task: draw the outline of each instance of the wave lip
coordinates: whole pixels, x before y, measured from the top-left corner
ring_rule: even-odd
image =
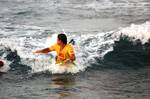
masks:
[[[150,37],[150,22],[147,22],[141,25],[135,25],[133,24],[129,27],[119,29],[121,30],[114,35],[126,35],[130,37],[134,37],[133,40],[135,39],[136,41],[137,39],[141,40],[141,41],[143,44],[149,41]]]

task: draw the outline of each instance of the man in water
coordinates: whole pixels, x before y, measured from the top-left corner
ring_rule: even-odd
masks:
[[[52,51],[56,51],[57,54],[56,59],[56,64],[60,64],[73,63],[75,60],[75,55],[73,46],[71,44],[67,44],[67,36],[64,34],[58,34],[57,39],[57,43],[48,48],[43,49],[39,50],[37,50],[34,52],[32,53],[47,53]]]

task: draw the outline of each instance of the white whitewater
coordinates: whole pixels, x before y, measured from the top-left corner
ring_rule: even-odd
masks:
[[[77,60],[76,59],[77,66],[75,67],[66,68],[61,66],[55,65],[55,57],[56,53],[42,54],[33,54],[32,51],[36,49],[39,49],[51,46],[52,44],[56,42],[57,36],[57,34],[50,34],[45,37],[41,37],[41,35],[46,32],[44,32],[45,28],[38,27],[32,26],[34,27],[25,26],[24,30],[21,29],[23,28],[16,28],[16,31],[13,32],[23,31],[27,31],[26,34],[20,35],[17,37],[12,36],[2,37],[0,41],[0,45],[6,47],[10,48],[12,51],[17,50],[18,54],[19,55],[21,59],[21,63],[26,65],[31,66],[32,70],[31,72],[34,73],[38,72],[49,71],[52,73],[61,73],[65,72],[76,73],[82,71],[84,71],[91,63],[95,63],[95,58],[100,58],[102,59],[104,55],[108,52],[113,50],[113,47],[114,41],[118,40],[121,34],[136,38],[133,40],[140,39],[143,43],[143,44],[149,40],[150,36],[150,22],[145,22],[144,24],[138,25],[132,24],[131,26],[124,28],[120,28],[117,30],[111,31],[106,33],[90,34],[84,35],[86,34],[75,34],[67,33],[68,37],[69,40],[73,38],[76,42],[75,46],[75,49]],[[28,34],[32,36],[26,37],[23,36]],[[7,32],[8,35],[10,31],[6,31],[3,33]],[[7,52],[6,52],[4,56],[6,56]],[[34,34],[37,33],[38,31],[38,34]],[[4,62],[7,63],[9,62]]]

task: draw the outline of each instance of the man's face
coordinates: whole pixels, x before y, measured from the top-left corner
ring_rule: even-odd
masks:
[[[62,44],[62,41],[61,40],[57,38],[57,44],[60,45]]]

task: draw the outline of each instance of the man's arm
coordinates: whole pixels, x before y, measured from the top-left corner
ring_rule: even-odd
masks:
[[[73,61],[75,61],[76,57],[75,58],[75,54],[71,54],[70,56],[70,60]]]
[[[55,51],[55,46],[57,45],[54,45],[48,48],[46,48],[39,50],[33,51],[33,53],[49,53],[47,52]]]
[[[75,59],[76,59],[74,50],[73,46],[70,46],[68,53],[71,61],[75,61]]]
[[[72,64],[73,60],[74,62],[76,58],[74,54],[70,55],[70,58],[65,60],[64,63],[70,63],[71,62]]]
[[[50,49],[48,48],[43,49],[34,51],[32,52],[34,53],[46,53],[50,52]]]

